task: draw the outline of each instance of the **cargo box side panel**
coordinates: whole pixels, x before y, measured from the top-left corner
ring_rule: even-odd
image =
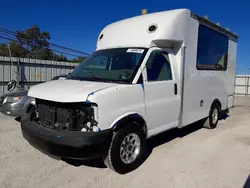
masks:
[[[222,110],[228,108],[228,104],[231,105],[233,104],[231,96],[233,91],[233,85],[235,66],[235,48],[232,44],[232,40],[228,42],[228,46],[227,53],[229,54],[228,63],[228,68],[225,70],[198,70],[197,65],[197,55],[198,39],[199,23],[197,20],[193,19],[190,24],[189,36],[187,40],[186,47],[185,64],[183,92],[183,102],[182,119],[181,123],[179,127],[185,126],[202,119],[208,116],[210,108],[214,100],[218,100],[220,102]]]
[[[234,102],[235,84],[236,68],[237,50],[237,42],[233,40],[229,40],[229,48],[228,61],[227,70],[225,76],[225,83],[227,87],[228,103],[227,108],[230,108],[234,106]]]
[[[197,20],[190,18],[190,25],[186,45],[186,51],[184,63],[184,73],[183,94],[182,119],[181,123],[178,127],[182,127],[187,125],[199,119],[205,115],[207,113],[206,110],[207,109],[206,104],[207,103],[203,104],[203,107],[200,107],[200,102],[202,98],[206,101],[208,101],[201,96],[204,96],[204,85],[203,80],[200,79],[201,75],[201,72],[197,70],[196,65],[197,57],[196,59],[197,54],[198,34],[198,28],[199,24]]]

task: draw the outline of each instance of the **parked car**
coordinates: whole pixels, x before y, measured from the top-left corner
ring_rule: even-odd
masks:
[[[29,109],[32,105],[32,101],[31,100],[27,95],[28,91],[26,90],[22,90],[24,91],[18,91],[5,94],[0,97],[0,109],[1,113],[2,113],[9,116],[17,117],[21,117],[25,114],[26,114]],[[68,75],[66,74],[62,74],[64,75],[59,75],[52,78],[52,80],[56,80],[62,78],[64,78]]]
[[[6,94],[1,96],[0,101],[0,110],[3,114],[16,117],[20,117],[24,115],[31,104],[30,98],[27,96],[27,92],[29,91],[22,91],[20,92],[14,92]]]

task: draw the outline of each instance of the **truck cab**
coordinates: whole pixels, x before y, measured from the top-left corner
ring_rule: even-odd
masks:
[[[198,70],[196,66],[196,58],[197,54],[199,19],[192,17],[191,11],[184,9],[178,9],[129,18],[109,25],[103,29],[98,37],[96,51],[85,60],[69,75],[65,79],[55,80],[34,86],[30,89],[28,94],[34,102],[35,106],[34,110],[22,117],[21,126],[24,138],[28,140],[30,144],[48,154],[62,158],[87,159],[98,157],[103,157],[105,164],[113,170],[119,173],[125,173],[134,169],[141,164],[146,146],[146,139],[170,129],[184,127],[195,121],[206,119],[205,128],[216,128],[220,112],[226,110],[232,106],[233,70],[236,59],[235,50],[227,57],[231,63],[227,67],[227,72],[222,72],[216,69],[217,65],[212,65],[212,71]],[[219,54],[214,54],[221,58],[229,52],[221,50]],[[228,34],[223,29],[219,31]],[[233,42],[231,50],[235,47]],[[205,83],[210,85],[201,86]]]

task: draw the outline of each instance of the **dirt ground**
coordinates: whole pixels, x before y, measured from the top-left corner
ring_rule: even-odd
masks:
[[[160,188],[173,187],[187,187],[194,188],[209,187],[214,188],[220,187],[235,188],[250,187],[250,181],[246,183],[250,173],[250,98],[244,97],[238,97],[236,101],[237,106],[230,111],[230,116],[225,120],[221,120],[217,128],[213,130],[202,129],[199,125],[192,125],[181,130],[172,130],[155,137],[149,140],[150,147],[147,159],[139,168],[132,172],[125,175],[119,175],[104,167],[102,163],[98,160],[87,161],[78,163],[70,161],[58,161],[47,156],[38,151],[29,145],[22,137],[19,124],[12,118],[0,114],[0,187],[3,188],[69,188],[102,187],[109,188],[141,187],[145,188],[150,187]]]

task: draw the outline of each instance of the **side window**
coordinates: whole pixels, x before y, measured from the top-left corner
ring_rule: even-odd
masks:
[[[228,37],[212,29],[200,24],[199,27],[198,40],[197,61],[197,69],[200,70],[226,70],[227,66],[228,50]]]
[[[147,74],[148,81],[159,81],[168,80],[172,80],[172,75],[170,63],[168,61],[166,54],[160,51],[153,51],[150,56],[146,64]]]

